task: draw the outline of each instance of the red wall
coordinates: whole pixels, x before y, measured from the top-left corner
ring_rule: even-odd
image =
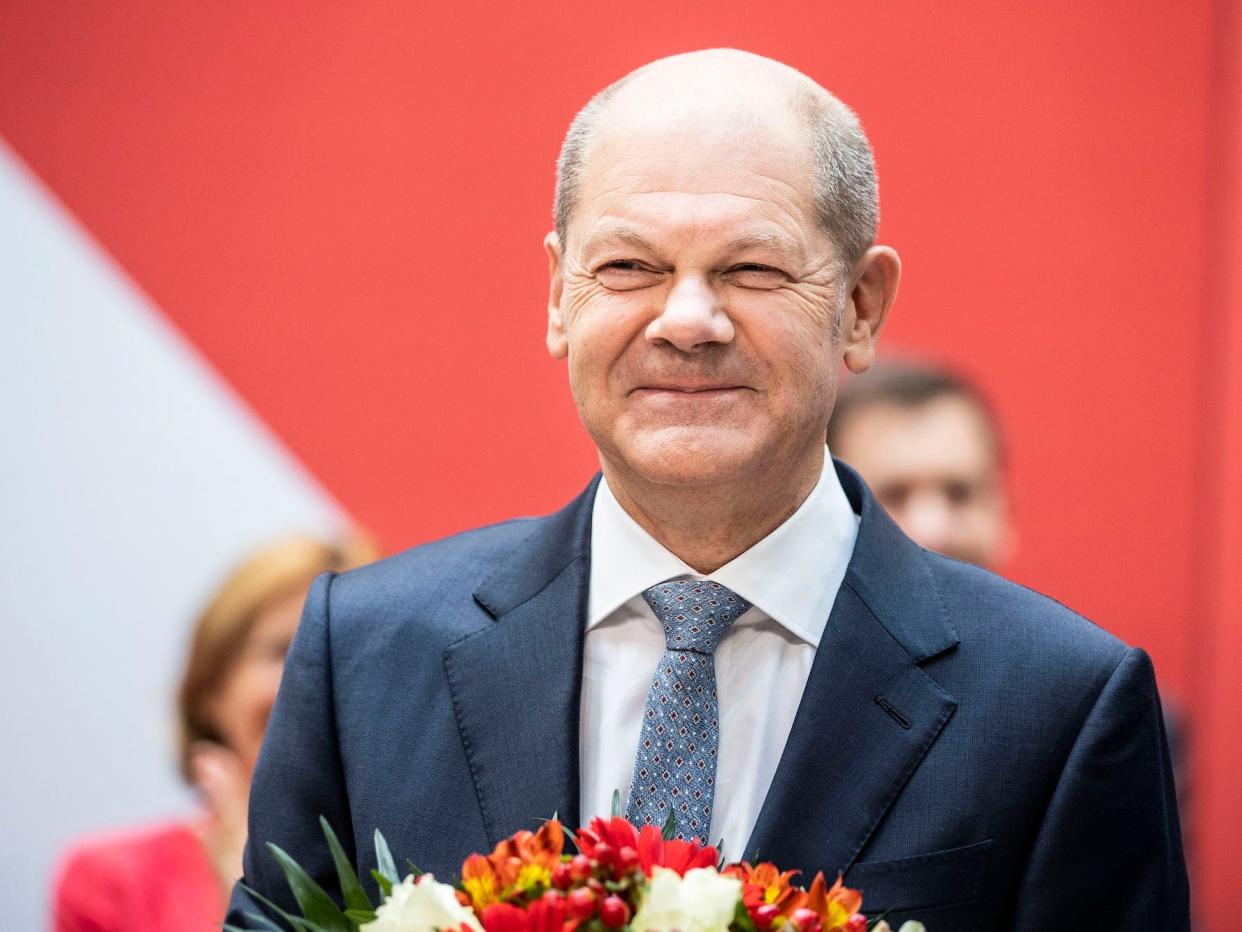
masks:
[[[542,352],[545,265],[539,242],[548,225],[553,160],[567,120],[592,91],[646,59],[698,46],[735,45],[778,57],[810,73],[860,110],[877,150],[883,193],[883,238],[903,252],[907,275],[887,340],[956,362],[986,386],[1010,427],[1020,544],[1010,575],[1054,595],[1152,652],[1167,691],[1190,702],[1208,776],[1237,748],[1220,740],[1210,704],[1242,696],[1211,697],[1202,664],[1242,653],[1236,632],[1217,621],[1242,607],[1242,594],[1204,596],[1205,579],[1227,579],[1225,513],[1237,514],[1242,488],[1205,469],[1218,438],[1242,443],[1222,413],[1230,361],[1242,368],[1242,341],[1218,337],[1222,306],[1209,274],[1209,228],[1238,240],[1220,218],[1216,186],[1238,163],[1214,140],[1229,121],[1220,40],[1210,0],[1173,4],[1052,2],[1029,4],[630,3],[569,6],[533,0],[523,4],[176,4],[129,2],[70,8],[10,2],[0,12],[0,132],[351,512],[395,548],[520,512],[547,511],[571,495],[593,470],[593,458],[568,399],[563,369]],[[1242,832],[1242,808],[1208,777],[1201,868],[1217,930],[1242,907],[1224,883],[1229,836]]]

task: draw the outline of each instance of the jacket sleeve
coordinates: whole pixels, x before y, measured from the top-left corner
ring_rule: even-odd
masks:
[[[283,849],[340,902],[334,866],[318,821],[321,814],[329,821],[353,863],[357,860],[337,737],[332,669],[329,603],[334,574],[321,575],[310,588],[300,624],[288,657],[251,786],[248,837],[243,863],[245,875],[233,891],[227,921],[246,929],[248,913],[264,914],[263,908],[242,886],[249,887],[295,915],[299,914],[283,874],[267,846],[270,841]]]
[[[1142,649],[1128,649],[1112,673],[1087,716],[1063,768],[1045,814],[1018,893],[1014,930],[1032,931],[1063,927],[1147,930],[1189,930],[1188,888],[1171,767],[1152,664]]]

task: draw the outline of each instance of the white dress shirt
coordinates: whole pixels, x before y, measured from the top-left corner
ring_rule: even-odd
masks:
[[[644,706],[653,675],[666,647],[662,628],[641,592],[669,578],[713,579],[753,604],[721,639],[714,657],[719,695],[720,738],[710,840],[722,840],[729,860],[741,859],[776,770],[805,687],[817,647],[853,551],[859,525],[826,453],[824,468],[815,488],[792,516],[754,546],[707,577],[697,573],[643,530],[621,507],[603,479],[594,499],[580,727],[580,773],[581,821],[609,814],[614,789],[628,798]]]

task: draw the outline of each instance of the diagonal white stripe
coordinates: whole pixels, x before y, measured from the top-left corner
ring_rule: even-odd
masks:
[[[276,533],[292,530],[329,531],[342,523],[342,512],[21,163],[15,153],[0,142],[0,524],[0,654],[4,659],[0,682],[0,795],[4,811],[0,869],[12,896],[5,907],[7,928],[42,928],[51,860],[65,840],[82,831],[186,809],[188,798],[175,777],[171,746],[171,696],[190,619],[215,580],[246,550]]]

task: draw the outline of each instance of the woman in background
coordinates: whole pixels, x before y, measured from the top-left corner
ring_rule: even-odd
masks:
[[[250,556],[225,580],[195,624],[178,696],[180,770],[198,792],[204,809],[198,816],[182,822],[132,830],[81,843],[64,857],[55,887],[53,911],[55,932],[195,932],[219,929],[232,886],[241,875],[250,781],[290,645],[311,580],[325,571],[343,571],[378,557],[372,545],[358,540],[338,547],[305,536],[285,539]]]

